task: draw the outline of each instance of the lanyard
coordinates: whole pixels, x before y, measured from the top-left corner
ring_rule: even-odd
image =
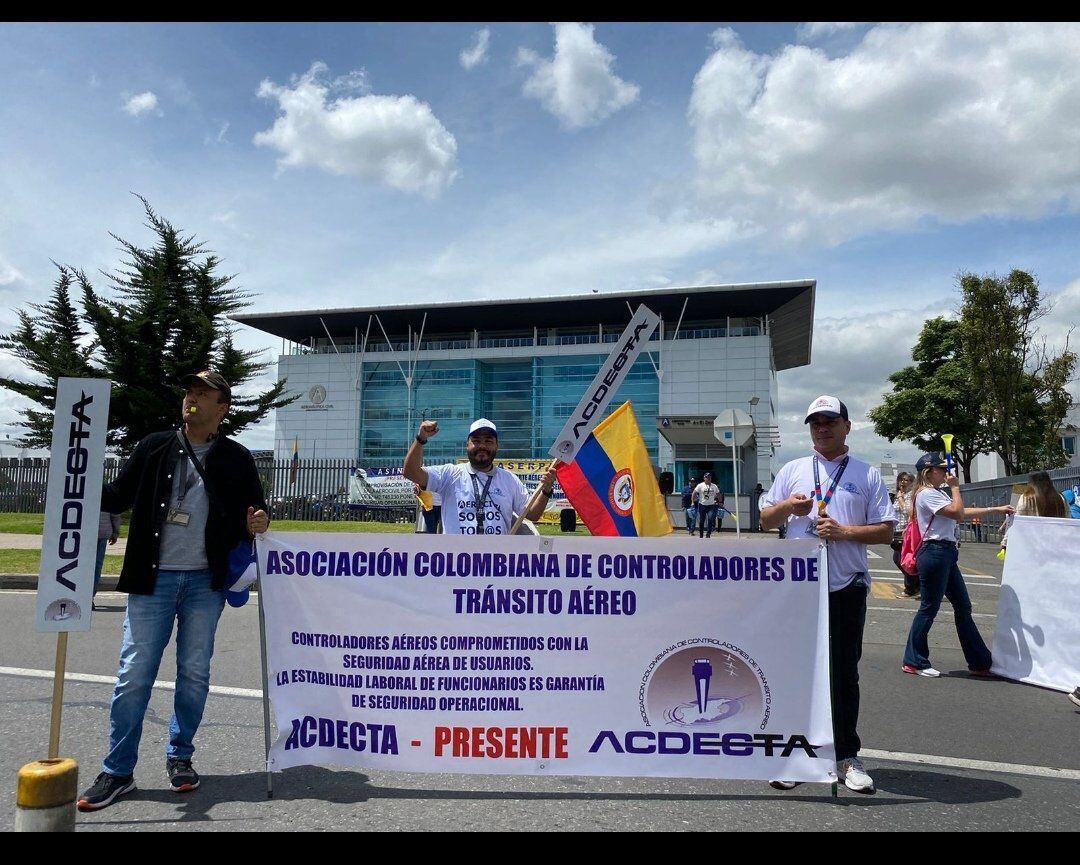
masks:
[[[482,535],[484,528],[484,506],[494,475],[488,476],[482,491],[482,493],[475,473],[470,473],[470,476],[477,501],[476,509],[477,533]]]
[[[178,479],[179,485],[179,493],[176,505],[176,509],[181,509],[185,498],[200,477],[203,479],[205,486],[205,471],[186,436],[182,431],[178,431],[178,437],[183,447],[180,458],[179,475]],[[197,471],[195,476],[188,478],[188,462],[189,458]]]
[[[830,502],[834,494],[838,484],[848,464],[850,458],[849,455],[843,459],[831,480],[831,482],[824,496],[822,496],[818,460],[816,456],[814,457],[813,466],[815,484],[814,495],[818,502],[818,513],[823,512]]]
[[[179,492],[175,507],[182,510],[184,499],[193,486],[197,483],[199,476],[197,473],[188,478],[188,457],[186,453],[182,453],[180,457],[179,475],[178,479],[179,483]]]

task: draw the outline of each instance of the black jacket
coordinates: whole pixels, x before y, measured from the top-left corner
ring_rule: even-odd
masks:
[[[174,431],[151,434],[140,441],[114,482],[103,486],[102,509],[114,513],[132,510],[125,557],[117,589],[134,594],[153,594],[160,557],[160,536],[170,503],[174,474],[183,447]],[[224,590],[228,567],[228,554],[241,540],[250,539],[246,524],[247,507],[267,510],[262,485],[251,454],[244,446],[220,436],[205,457],[206,485],[210,508],[205,530],[206,554],[213,575],[212,586],[215,590]]]

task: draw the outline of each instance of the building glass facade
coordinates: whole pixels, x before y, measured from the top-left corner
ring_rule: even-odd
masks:
[[[361,371],[359,451],[361,463],[372,467],[399,465],[421,419],[438,420],[441,432],[425,449],[425,460],[430,463],[454,461],[463,454],[462,444],[472,420],[484,416],[495,422],[499,430],[499,448],[501,457],[543,458],[604,361],[604,355],[536,357],[510,361],[456,360],[418,362],[416,367],[411,404],[403,375],[395,361],[365,362]],[[632,367],[608,408],[608,414],[627,400],[632,401],[645,443],[654,462],[658,459],[658,433],[653,422],[659,403],[658,379],[649,358],[641,355]]]

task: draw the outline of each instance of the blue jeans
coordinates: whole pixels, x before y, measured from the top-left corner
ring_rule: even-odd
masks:
[[[109,538],[99,538],[97,542],[97,551],[95,569],[95,574],[93,586],[93,595],[97,593],[100,581],[105,556]]]
[[[698,504],[698,523],[699,537],[710,536],[713,530],[717,504],[710,505]]]
[[[137,762],[144,717],[163,652],[171,637],[174,618],[177,622],[176,654],[177,666],[174,713],[169,722],[170,738],[165,750],[168,758],[190,759],[194,752],[193,739],[201,721],[209,688],[210,667],[217,624],[225,602],[225,593],[211,589],[211,572],[207,570],[192,571],[160,571],[152,595],[129,594],[116,684],[111,704],[109,753],[103,762],[103,771],[116,776],[131,775]]]
[[[990,668],[992,657],[975,624],[971,613],[972,607],[962,575],[958,567],[958,550],[955,544],[924,542],[916,556],[921,587],[921,602],[910,629],[903,662],[918,669],[930,668],[928,636],[944,596],[948,599],[953,607],[956,630],[969,670],[986,670]]]

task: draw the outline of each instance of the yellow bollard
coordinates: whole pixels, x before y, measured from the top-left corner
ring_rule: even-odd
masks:
[[[76,811],[75,805],[78,788],[78,767],[75,760],[68,758],[59,758],[36,761],[25,765],[19,770],[17,789],[17,809],[14,828],[16,832],[74,832]]]

